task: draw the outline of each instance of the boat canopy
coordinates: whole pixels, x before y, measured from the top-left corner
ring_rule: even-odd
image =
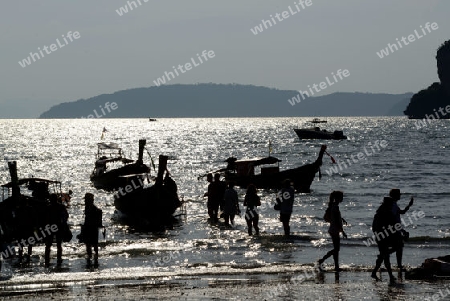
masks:
[[[121,150],[121,149],[118,144],[114,143],[98,143],[98,146],[99,150]]]
[[[39,178],[22,178],[24,179],[19,179],[17,183],[19,186],[22,185],[27,184],[31,182],[40,182],[50,184],[61,184],[61,182],[57,181],[50,180]],[[12,182],[9,182],[9,183],[1,185],[1,187],[10,188],[14,187]]]
[[[104,143],[102,142],[97,144],[98,146],[97,159],[99,159],[105,155],[110,156],[108,157],[115,156],[119,157],[119,160],[122,156],[122,149],[118,144],[114,143]]]
[[[256,166],[269,164],[273,164],[283,161],[271,156],[263,158],[244,159],[235,161],[235,163],[252,163],[253,166]]]
[[[120,161],[124,164],[128,164],[133,162],[135,162],[131,159],[124,158],[120,156],[119,157],[109,158],[103,159],[106,157],[102,157],[96,160],[95,164],[98,165],[103,165],[107,163],[115,162]]]

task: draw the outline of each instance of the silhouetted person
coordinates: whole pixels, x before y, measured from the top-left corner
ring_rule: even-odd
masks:
[[[208,173],[207,176],[207,182],[209,183],[208,185],[207,192],[203,195],[206,196],[207,196],[207,204],[208,214],[211,221],[215,222],[217,219],[217,212],[215,215],[214,210],[214,193],[215,195],[213,180],[213,175],[210,173]]]
[[[328,231],[332,239],[333,245],[333,249],[326,254],[323,258],[318,261],[320,267],[325,260],[331,256],[333,256],[335,268],[336,273],[342,270],[339,267],[340,236],[341,231],[345,239],[347,236],[343,229],[343,223],[347,224],[342,217],[339,209],[339,205],[343,200],[343,191],[333,191],[329,197],[328,209],[330,214],[330,225]]]
[[[223,209],[224,213],[225,225],[229,227],[234,224],[234,219],[236,214],[240,214],[240,212],[238,200],[238,195],[234,187],[235,183],[231,182],[228,184],[228,188],[225,192],[223,202]],[[230,224],[231,221],[231,225]]]
[[[283,187],[278,195],[277,200],[280,204],[280,221],[282,222],[285,236],[290,236],[290,228],[289,224],[291,215],[293,210],[294,198],[294,190],[291,186],[290,180],[286,179],[283,183]]]
[[[87,257],[87,266],[91,266],[92,254],[92,247],[94,250],[94,267],[98,267],[98,228],[103,227],[102,222],[102,210],[98,208],[94,205],[94,195],[90,193],[86,193],[84,198],[85,200],[85,218],[83,228],[83,241],[86,245]]]
[[[45,238],[45,265],[48,267],[50,263],[50,251],[54,240],[56,241],[57,247],[57,265],[61,267],[62,259],[62,247],[63,227],[67,222],[69,216],[65,206],[58,202],[57,194],[50,194],[50,203],[47,209],[47,224],[52,228],[57,230],[55,231],[51,231]]]
[[[33,245],[28,242],[28,238],[34,236],[34,229],[37,225],[36,217],[31,206],[29,206],[27,199],[21,198],[19,206],[16,211],[16,219],[15,221],[16,225],[17,237],[18,241],[25,241],[27,246],[27,251],[26,262],[30,262],[31,257],[32,253],[32,247]],[[19,244],[19,262],[22,262],[23,258],[23,248],[22,244]]]
[[[393,200],[393,213],[395,217],[396,223],[400,224],[401,226],[401,219],[400,215],[406,213],[413,204],[414,200],[412,196],[411,199],[408,205],[409,206],[406,206],[404,210],[400,209],[397,203],[400,198],[401,198],[401,194],[399,189],[391,189],[389,195]],[[400,230],[400,231],[402,238],[399,242],[396,252],[397,265],[401,272],[402,271],[403,271],[402,259],[404,243],[402,242],[407,239],[409,234],[403,229]]]
[[[247,206],[245,215],[245,219],[247,223],[248,229],[248,234],[252,236],[252,227],[254,227],[256,236],[257,235],[259,235],[259,228],[258,226],[259,216],[256,210],[256,207],[261,205],[260,197],[257,194],[257,190],[255,186],[256,185],[250,184],[247,189],[247,190],[244,201],[244,206]]]
[[[213,210],[216,222],[220,217],[218,216],[220,204],[222,204],[224,199],[226,188],[227,190],[227,184],[223,181],[221,181],[219,172],[218,174],[217,172],[215,175],[214,173],[213,192],[214,190],[212,204],[213,202]]]
[[[380,253],[377,257],[376,264],[371,274],[371,277],[378,281],[380,280],[376,274],[384,260],[384,264],[389,275],[390,281],[391,283],[395,283],[396,279],[393,275],[390,260],[390,253],[395,252],[399,246],[402,239],[400,232],[395,229],[396,218],[393,212],[394,200],[389,197],[385,197],[380,207],[378,208],[373,220],[372,229],[375,235],[375,239]]]

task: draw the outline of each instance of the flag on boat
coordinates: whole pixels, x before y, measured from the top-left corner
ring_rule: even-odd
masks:
[[[104,137],[104,135],[105,133],[109,131],[104,127],[102,132],[101,139],[102,141]]]

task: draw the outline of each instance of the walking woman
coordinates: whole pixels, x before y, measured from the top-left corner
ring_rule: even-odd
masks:
[[[339,267],[340,236],[341,231],[345,239],[347,236],[343,229],[343,223],[347,224],[345,220],[341,216],[339,208],[339,204],[343,201],[343,191],[334,191],[330,194],[329,201],[327,211],[325,215],[325,220],[330,222],[330,226],[328,232],[332,238],[333,246],[333,250],[329,251],[323,258],[318,261],[320,267],[324,261],[328,258],[333,255],[335,270],[337,272],[342,271]]]
[[[261,205],[260,198],[257,194],[257,190],[255,186],[252,184],[250,184],[247,189],[247,190],[244,201],[244,206],[247,206],[245,217],[248,227],[248,233],[251,237],[252,233],[252,226],[254,227],[256,236],[257,235],[259,235],[259,228],[258,226],[259,216],[256,210],[256,207]]]

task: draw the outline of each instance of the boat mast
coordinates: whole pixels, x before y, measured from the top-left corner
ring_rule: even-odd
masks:
[[[143,154],[144,148],[146,144],[146,140],[145,139],[141,139],[140,141],[139,139],[139,156],[137,162],[139,164],[143,164]]]
[[[162,184],[163,182],[163,178],[165,170],[166,172],[167,166],[168,156],[160,155],[159,158],[158,172],[156,180],[156,184]]]
[[[20,193],[20,189],[18,183],[17,166],[17,162],[15,161],[11,162],[8,162],[8,165],[10,173],[12,186],[12,197],[15,201],[16,200],[19,198]]]

